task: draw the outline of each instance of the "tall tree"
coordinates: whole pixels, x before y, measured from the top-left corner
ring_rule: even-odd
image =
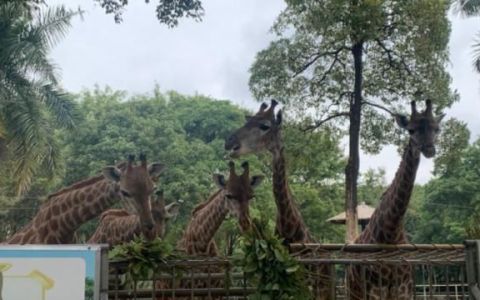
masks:
[[[348,120],[349,156],[345,172],[345,204],[347,219],[347,240],[352,242],[356,234],[357,217],[356,212],[360,145],[366,152],[377,153],[383,145],[391,142],[398,132],[393,129],[390,115],[385,113],[397,110],[408,101],[427,97],[432,99],[439,111],[456,100],[449,88],[450,77],[445,69],[448,56],[447,46],[450,28],[446,15],[448,1],[358,0],[286,0],[287,8],[281,13],[272,29],[279,38],[258,54],[251,70],[250,87],[256,98],[274,97],[293,108],[299,117],[305,117],[313,122],[306,128],[312,130],[328,122],[341,128]]]
[[[71,19],[77,12],[67,10],[62,7],[49,8],[45,7],[34,9],[25,4],[30,1],[5,1],[0,4],[0,147],[4,155],[3,160],[9,159],[14,161],[13,174],[17,181],[18,191],[23,193],[28,187],[34,172],[40,167],[53,173],[57,165],[59,153],[53,133],[55,127],[66,127],[70,128],[74,126],[74,102],[59,87],[57,75],[54,65],[48,58],[49,49],[65,35]]]
[[[198,21],[202,18],[204,12],[201,0],[157,0],[156,12],[157,18],[161,23],[165,24],[169,27],[174,27],[178,25],[178,20],[183,17],[192,18]],[[113,14],[114,16],[115,22],[120,23],[122,20],[122,15],[125,8],[128,4],[128,0],[93,0],[99,3],[105,10],[107,14]],[[145,0],[146,4],[150,2],[150,0]]]

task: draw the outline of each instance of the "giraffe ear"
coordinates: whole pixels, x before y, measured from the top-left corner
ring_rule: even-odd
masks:
[[[216,184],[220,189],[224,189],[226,187],[226,183],[225,178],[222,174],[214,174],[213,177],[213,179]]]
[[[282,123],[283,118],[282,115],[282,110],[279,110],[277,113],[276,118],[276,122],[277,126],[280,126]]]
[[[153,163],[149,165],[148,170],[150,176],[154,178],[158,177],[163,170],[165,169],[165,165],[160,163]]]
[[[105,178],[111,181],[117,182],[120,181],[121,173],[121,172],[117,167],[113,166],[108,166],[104,168],[103,168],[102,172]]]
[[[264,176],[258,175],[257,176],[253,176],[251,179],[251,180],[250,184],[252,188],[255,188],[259,186],[264,179]]]
[[[169,219],[176,218],[179,212],[180,204],[176,202],[173,202],[165,206],[166,214],[166,218]]]
[[[396,114],[395,117],[395,119],[398,125],[403,129],[408,129],[408,126],[409,122],[406,116],[404,115]]]

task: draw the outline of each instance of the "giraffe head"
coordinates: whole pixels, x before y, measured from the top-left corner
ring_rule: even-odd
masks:
[[[218,186],[223,192],[225,198],[224,200],[229,212],[238,219],[241,230],[247,230],[250,226],[249,205],[251,200],[254,196],[254,189],[259,186],[264,177],[259,175],[250,177],[249,172],[249,166],[247,162],[242,163],[243,172],[241,175],[237,175],[235,171],[235,166],[233,162],[229,162],[229,167],[230,171],[228,180],[225,180],[224,176],[220,174],[214,174],[213,179]]]
[[[158,163],[153,163],[147,166],[146,156],[142,154],[140,156],[140,165],[135,165],[135,158],[133,155],[129,155],[127,164],[125,168],[120,169],[114,166],[108,166],[103,169],[103,174],[105,178],[118,184],[119,188],[119,196],[133,206],[139,216],[143,226],[152,230],[154,223],[152,216],[150,197],[154,190],[154,183],[152,179],[157,177],[163,169],[165,165]]]
[[[443,114],[435,117],[433,113],[431,100],[426,100],[426,109],[422,112],[417,112],[415,100],[411,102],[411,114],[410,119],[403,115],[396,115],[395,117],[398,125],[402,128],[408,130],[412,146],[417,148],[425,157],[430,158],[434,156],[436,152],[435,146],[436,138],[440,130],[439,124],[444,116]]]
[[[238,129],[226,139],[225,145],[225,149],[230,151],[230,156],[234,158],[247,154],[260,152],[266,150],[272,151],[281,146],[280,144],[280,134],[282,119],[282,113],[280,109],[275,115],[275,106],[279,103],[273,99],[269,108],[266,103],[262,103],[259,110],[255,115],[246,117],[246,122],[243,127]]]
[[[165,206],[165,202],[163,190],[157,190],[153,199],[152,204],[152,214],[155,224],[154,228],[148,231],[147,236],[153,238],[158,236],[162,238],[164,237],[166,229],[166,223],[170,220],[176,217],[179,211],[180,204],[176,201],[169,204]]]

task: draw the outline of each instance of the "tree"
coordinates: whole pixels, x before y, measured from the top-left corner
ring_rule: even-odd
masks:
[[[452,5],[457,13],[467,17],[475,17],[480,15],[480,0],[452,0]],[[473,46],[474,51],[473,55],[474,59],[473,60],[473,64],[476,71],[480,73],[480,40],[476,40]]]
[[[415,234],[414,242],[443,243],[460,243],[466,238],[468,234],[474,236],[478,226],[478,217],[480,214],[480,189],[478,183],[480,180],[480,140],[459,151],[457,158],[458,162],[454,164],[446,164],[439,177],[430,181],[425,187],[425,199],[422,206],[420,220],[417,225],[417,231]]]
[[[293,109],[296,115],[312,122],[306,129],[313,130],[328,122],[345,130],[344,123],[348,120],[349,156],[345,172],[345,201],[347,220],[347,240],[352,241],[356,233],[356,211],[360,145],[366,152],[377,153],[382,145],[390,143],[396,137],[390,116],[394,110],[398,110],[406,101],[432,98],[438,111],[449,105],[457,98],[449,89],[450,78],[445,69],[448,56],[447,46],[450,29],[446,13],[449,3],[445,1],[357,0],[287,0],[287,6],[272,28],[279,38],[266,49],[259,52],[251,69],[250,87],[257,100],[273,96]]]
[[[54,66],[48,56],[50,48],[64,36],[70,24],[71,18],[80,12],[68,11],[64,7],[46,8],[32,10],[24,4],[30,1],[8,1],[0,3],[0,146],[3,160],[13,160],[13,174],[17,182],[18,192],[23,192],[27,190],[34,174],[39,169],[46,169],[51,175],[57,167],[59,155],[54,133],[54,127],[72,128],[75,124],[75,105],[68,95],[59,88],[58,77]]]
[[[157,18],[160,22],[165,24],[169,27],[174,27],[178,25],[178,19],[185,17],[200,21],[203,15],[204,11],[200,0],[158,0],[158,3],[156,7],[156,12]],[[115,22],[120,23],[122,20],[122,14],[124,9],[128,4],[128,0],[93,0],[99,3],[105,10],[107,14],[114,14]],[[150,0],[145,0],[146,4],[150,2]]]

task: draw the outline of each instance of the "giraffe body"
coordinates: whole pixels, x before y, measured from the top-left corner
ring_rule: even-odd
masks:
[[[133,240],[135,236],[142,235],[149,240],[151,240],[157,237],[163,238],[165,234],[167,221],[173,217],[178,213],[178,203],[173,202],[165,206],[162,190],[157,194],[157,198],[152,205],[152,214],[155,224],[152,229],[144,228],[138,215],[123,209],[110,209],[101,214],[99,224],[95,232],[87,243],[105,243],[113,246]]]
[[[431,101],[427,100],[426,105],[426,110],[422,113],[417,112],[415,102],[412,102],[412,114],[409,121],[405,116],[397,115],[397,123],[403,128],[408,130],[410,135],[409,142],[404,151],[399,167],[391,184],[383,194],[380,202],[373,214],[366,228],[354,242],[361,244],[403,244],[408,242],[404,229],[404,219],[414,186],[417,171],[420,161],[421,154],[427,157],[432,157],[436,154],[434,145],[439,129],[439,124],[443,116],[437,118],[433,117]],[[414,285],[411,266],[407,265],[396,266],[366,267],[366,280],[362,283],[361,267],[353,267],[349,269],[348,278],[350,299],[364,299],[364,295],[369,299],[412,299]]]
[[[249,168],[246,162],[242,164],[244,171],[242,175],[238,176],[235,171],[233,162],[230,162],[230,173],[227,182],[222,175],[214,174],[214,181],[220,189],[216,192],[206,201],[196,206],[192,212],[192,216],[185,230],[184,234],[177,247],[178,249],[183,251],[190,256],[202,256],[213,257],[218,255],[217,247],[213,238],[218,229],[229,212],[238,219],[241,232],[250,228],[249,204],[254,195],[253,191],[263,180],[263,176],[249,176]],[[193,282],[195,288],[205,288],[220,287],[224,285],[223,280],[214,280],[208,279],[208,283],[204,280],[200,280]],[[190,288],[192,284],[191,280],[187,279],[181,281],[178,286],[184,288]],[[221,272],[222,270],[211,267],[207,267],[202,271],[208,273]],[[169,283],[159,281],[156,286],[161,289],[169,286]],[[212,299],[208,297],[198,299]]]
[[[120,199],[131,202],[136,209],[145,227],[153,227],[153,223],[149,198],[153,190],[153,184],[150,176],[156,176],[161,172],[163,165],[156,163],[150,165],[147,171],[146,158],[142,154],[140,166],[134,166],[134,157],[130,155],[128,164],[120,169],[112,166],[104,168],[103,175],[96,176],[72,185],[48,196],[48,198],[31,221],[5,242],[9,244],[65,244],[73,242],[74,232],[81,225],[99,215]]]

